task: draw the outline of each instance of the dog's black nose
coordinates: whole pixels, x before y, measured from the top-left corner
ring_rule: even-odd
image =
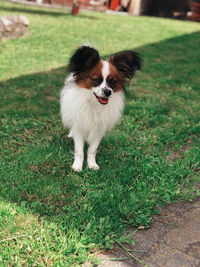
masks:
[[[104,90],[104,94],[107,98],[108,97],[111,95],[111,90],[107,89]]]

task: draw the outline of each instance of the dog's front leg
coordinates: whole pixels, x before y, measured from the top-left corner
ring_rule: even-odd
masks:
[[[79,134],[73,134],[74,144],[75,151],[74,156],[74,161],[72,167],[74,170],[75,171],[81,171],[82,169],[84,157],[84,143],[83,136],[82,136]]]
[[[100,169],[99,168],[98,164],[96,162],[96,156],[97,150],[101,140],[101,138],[97,138],[99,139],[96,139],[91,142],[90,142],[87,153],[87,163],[89,168],[96,170]]]

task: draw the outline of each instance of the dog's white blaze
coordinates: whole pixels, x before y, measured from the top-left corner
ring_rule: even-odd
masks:
[[[110,90],[112,93],[113,95],[113,93],[112,89],[108,87],[106,80],[106,79],[110,72],[110,67],[108,62],[106,61],[102,61],[103,67],[102,65],[101,74],[102,72],[103,79],[102,83],[98,86],[92,88],[92,90],[97,96],[101,97],[105,97],[104,93],[104,89],[106,88]]]
[[[102,73],[104,81],[105,83],[107,76],[108,76],[110,72],[109,63],[106,61],[101,61],[103,62]]]
[[[100,93],[103,97],[104,95],[103,90],[106,88],[110,90],[111,91],[111,95],[113,94],[113,90],[109,87],[106,81],[107,78],[110,73],[110,66],[108,62],[109,61],[102,61],[103,65],[102,70],[103,81],[100,86]]]

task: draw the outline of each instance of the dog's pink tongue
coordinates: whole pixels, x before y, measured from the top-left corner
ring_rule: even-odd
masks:
[[[107,98],[103,98],[99,97],[100,102],[103,104],[107,104],[108,103],[108,99]]]

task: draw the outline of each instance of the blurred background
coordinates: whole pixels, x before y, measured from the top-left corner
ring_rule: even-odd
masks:
[[[28,3],[34,2],[38,4],[42,4],[59,5],[70,7],[74,5],[79,6],[84,9],[90,10],[103,11],[107,10],[111,12],[127,12],[133,15],[148,15],[153,16],[173,18],[184,19],[190,19],[196,21],[200,21],[200,16],[196,14],[200,12],[200,0],[170,0],[166,1],[154,0],[12,0],[18,2],[30,2]]]

